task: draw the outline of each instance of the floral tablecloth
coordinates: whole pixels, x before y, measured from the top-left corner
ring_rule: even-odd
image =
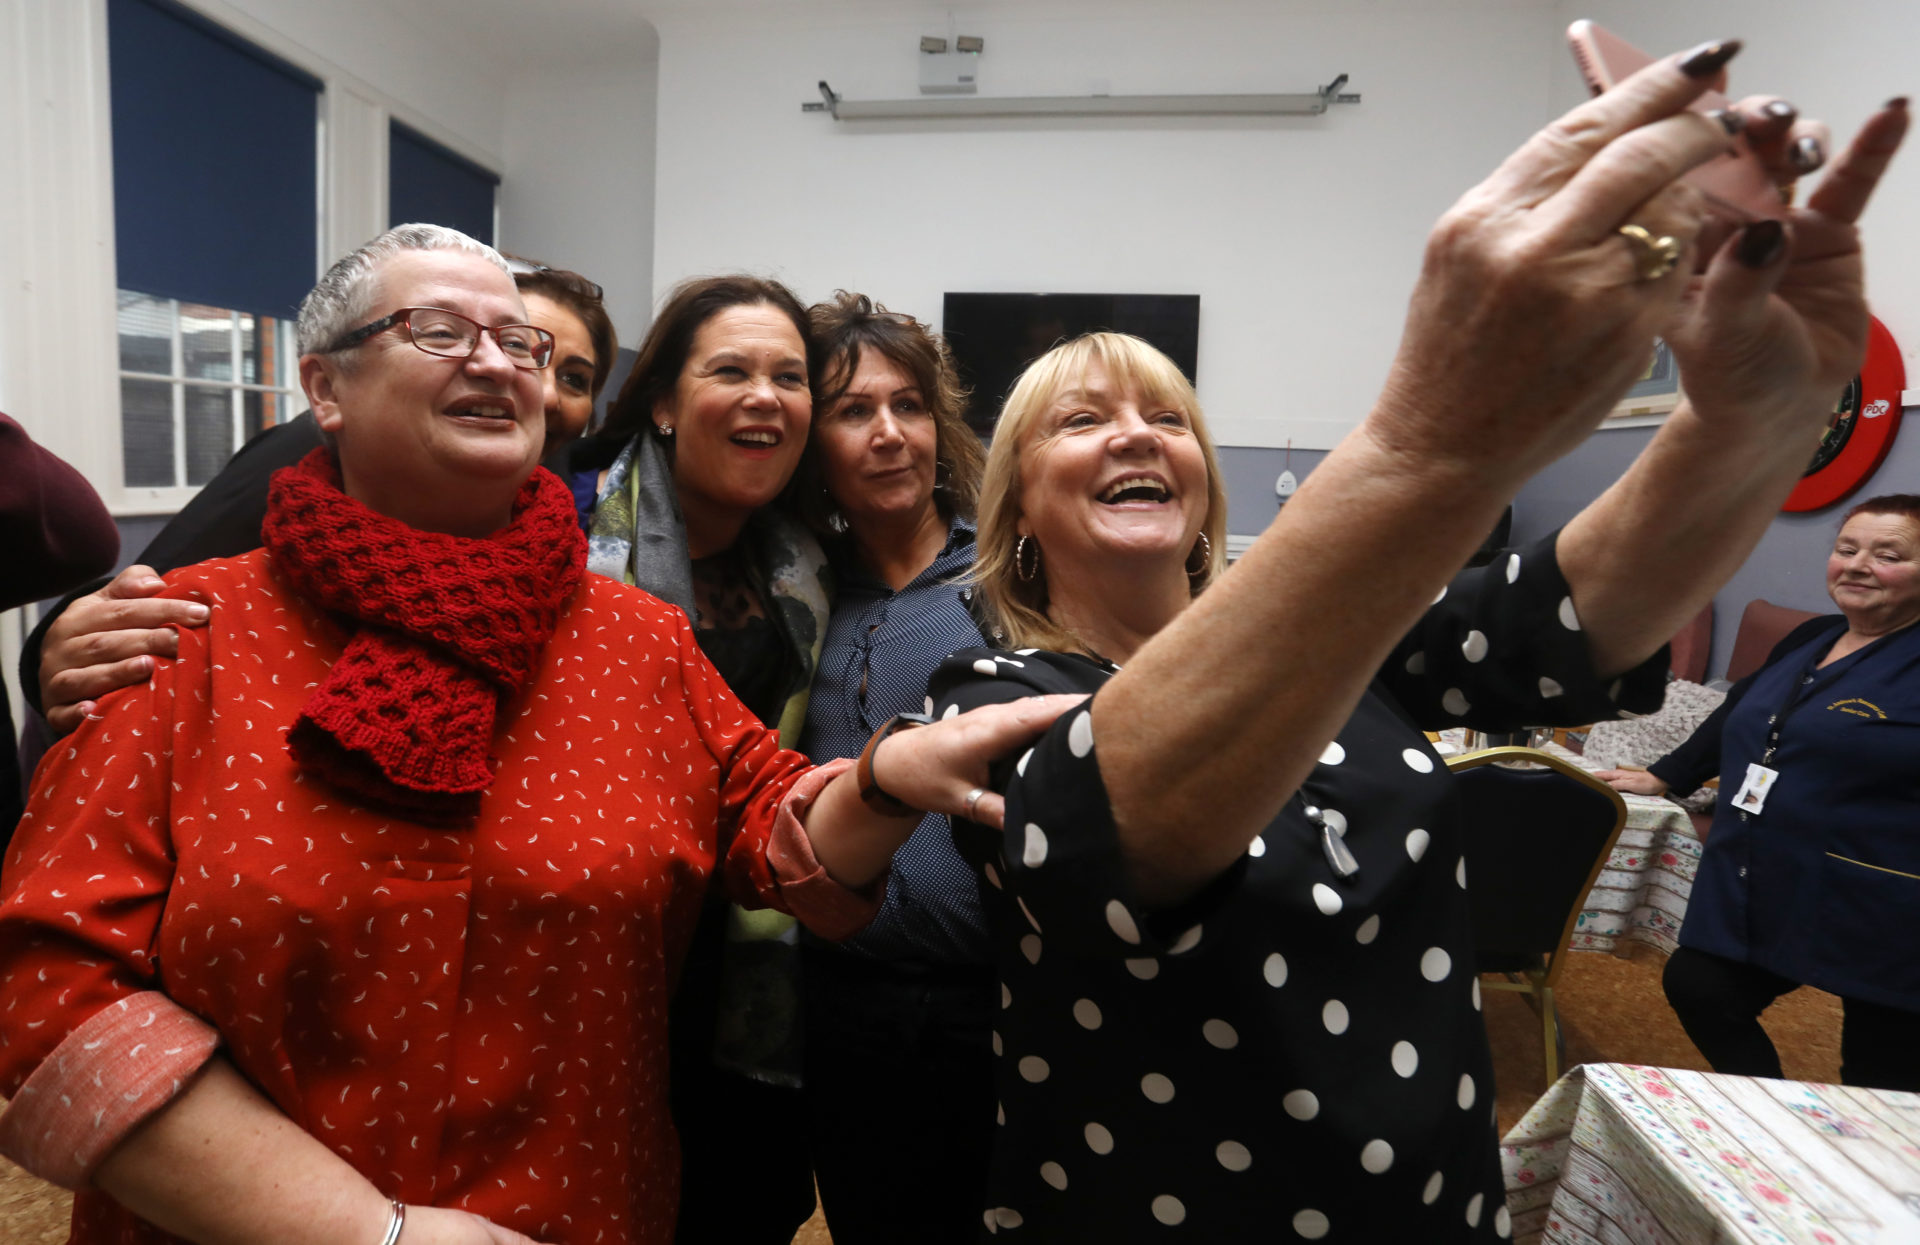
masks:
[[[1734,1242],[1773,1245],[1909,1245],[1920,1241],[1920,1094],[1608,1064],[1578,1066],[1561,1078],[1504,1139],[1501,1152],[1515,1240],[1546,1245],[1717,1245]]]
[[[1623,793],[1628,818],[1608,861],[1596,881],[1577,920],[1570,947],[1625,955],[1631,942],[1646,943],[1670,954],[1674,949],[1704,845],[1685,810],[1669,799]],[[1592,770],[1583,757],[1553,743],[1544,750]]]

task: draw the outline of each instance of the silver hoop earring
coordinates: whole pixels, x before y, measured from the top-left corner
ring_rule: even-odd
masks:
[[[1023,535],[1017,540],[1014,559],[1017,577],[1023,582],[1032,582],[1039,572],[1041,560],[1040,549],[1037,542],[1033,542],[1029,536]],[[1032,553],[1031,564],[1028,563],[1027,554],[1030,548]]]
[[[1210,540],[1204,531],[1198,535],[1198,541],[1193,552],[1199,554],[1199,566],[1193,566],[1194,556],[1190,553],[1186,569],[1189,577],[1197,577],[1206,573],[1211,565],[1211,547]]]

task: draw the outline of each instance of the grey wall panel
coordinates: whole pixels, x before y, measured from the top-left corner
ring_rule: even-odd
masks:
[[[1217,448],[1229,503],[1228,533],[1243,536],[1257,536],[1273,520],[1278,508],[1274,485],[1282,471],[1290,468],[1300,482],[1326,457],[1326,451],[1297,449],[1288,450],[1224,445]]]
[[[1723,674],[1742,612],[1749,601],[1760,598],[1797,609],[1832,610],[1825,588],[1825,560],[1842,515],[1851,504],[1877,494],[1920,490],[1920,423],[1897,435],[1881,468],[1853,495],[1827,511],[1777,515],[1756,549],[1715,598],[1715,623],[1709,677]],[[1534,478],[1515,500],[1515,542],[1533,539],[1565,523],[1623,472],[1653,435],[1654,429],[1619,429],[1598,431],[1584,445]]]

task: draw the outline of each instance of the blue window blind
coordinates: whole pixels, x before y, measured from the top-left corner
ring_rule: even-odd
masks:
[[[275,316],[291,316],[315,279],[317,243],[317,101],[323,83],[170,0],[109,0],[109,46],[118,284],[122,289]]]
[[[395,121],[390,130],[389,223],[395,225],[417,221],[453,227],[489,245],[493,244],[495,191],[500,177]]]

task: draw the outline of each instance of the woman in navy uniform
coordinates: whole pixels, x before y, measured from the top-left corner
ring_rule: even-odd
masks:
[[[1872,498],[1849,511],[1827,562],[1827,589],[1841,613],[1811,620],[1791,632],[1687,742],[1644,772],[1602,772],[1616,788],[1648,794],[1692,791],[1718,772],[1722,791],[1676,951],[1665,970],[1665,991],[1689,1036],[1718,1072],[1780,1078],[1782,1065],[1757,1016],[1774,1000],[1802,985],[1815,985],[1843,999],[1842,1080],[1852,1085],[1920,1091],[1920,935],[1911,917],[1920,893],[1920,626],[1920,495],[1900,494]]]

